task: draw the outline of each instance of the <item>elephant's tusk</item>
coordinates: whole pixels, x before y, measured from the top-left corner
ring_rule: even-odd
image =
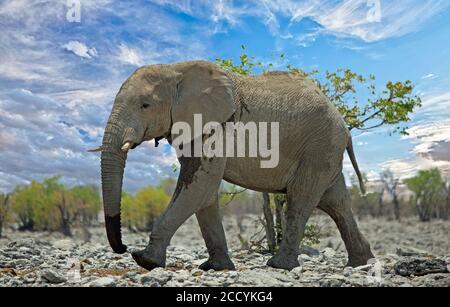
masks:
[[[133,144],[131,142],[127,142],[122,146],[121,150],[126,153],[132,148]]]
[[[88,152],[94,153],[99,152],[100,152],[104,149],[102,148],[104,147],[100,146],[97,148],[88,150]]]

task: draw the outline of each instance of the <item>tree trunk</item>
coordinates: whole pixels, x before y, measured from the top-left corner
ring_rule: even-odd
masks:
[[[266,237],[269,251],[273,253],[274,252],[276,251],[276,241],[275,234],[274,221],[273,214],[270,207],[270,197],[268,193],[263,193],[263,211],[265,219],[265,223]]]
[[[283,199],[276,198],[275,201],[275,210],[276,216],[275,214],[276,226],[276,242],[278,246],[281,242],[283,237],[285,226],[284,208],[285,200]]]
[[[383,190],[380,194],[378,205],[378,217],[380,217],[384,216],[384,202],[383,195],[384,197],[384,192]]]
[[[396,221],[400,221],[401,220],[400,211],[400,203],[396,194],[395,196],[394,194],[393,199],[394,209],[394,213]]]
[[[61,232],[62,232],[64,236],[71,237],[72,237],[71,226],[70,227],[70,222],[66,220],[62,220],[61,227]]]

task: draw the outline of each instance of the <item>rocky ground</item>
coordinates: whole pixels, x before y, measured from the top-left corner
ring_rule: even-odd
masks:
[[[290,272],[269,268],[265,264],[271,256],[262,252],[256,247],[251,251],[242,247],[252,239],[258,241],[258,236],[252,236],[260,230],[255,217],[247,217],[238,228],[236,218],[225,218],[224,222],[229,243],[231,256],[238,270],[225,272],[201,271],[196,268],[208,257],[196,221],[192,218],[177,232],[168,251],[167,268],[148,272],[139,268],[132,259],[129,253],[122,255],[113,254],[108,247],[103,228],[91,228],[93,236],[91,242],[85,243],[77,239],[67,239],[58,234],[6,232],[6,238],[0,239],[0,286],[169,286],[173,287],[186,286],[258,286],[281,287],[304,286],[330,286],[349,287],[372,286],[404,287],[415,286],[435,286],[446,287],[450,286],[450,239],[450,223],[438,221],[425,224],[411,218],[401,223],[379,220],[368,220],[360,222],[362,230],[371,243],[377,259],[367,266],[354,269],[345,267],[346,255],[344,247],[334,225],[330,219],[324,216],[315,216],[312,221],[320,227],[323,237],[319,245],[305,249],[303,254],[299,256],[302,266]],[[147,234],[138,234],[124,231],[124,240],[131,249],[145,247],[147,240]]]

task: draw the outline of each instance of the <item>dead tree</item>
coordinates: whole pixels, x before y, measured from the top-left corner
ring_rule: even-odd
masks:
[[[8,194],[1,194],[0,201],[0,239],[2,236],[2,232],[3,228],[5,225],[6,224],[9,213],[10,208],[9,203],[10,195]]]
[[[275,206],[275,218],[276,238],[276,242],[278,246],[281,242],[283,237],[285,226],[286,220],[285,222],[284,206],[286,202],[286,196],[281,194],[277,194],[274,198]]]
[[[443,188],[445,195],[445,207],[443,211],[444,211],[442,217],[444,220],[448,220],[450,217],[450,177],[444,182],[443,187]]]
[[[395,178],[393,172],[389,170],[385,170],[381,175],[381,181],[383,182],[384,188],[389,194],[391,196],[393,205],[395,219],[399,222],[401,218],[400,213],[400,202],[398,196],[398,189],[400,182],[398,178]]]
[[[77,213],[71,212],[70,207],[70,200],[66,198],[65,191],[61,191],[61,197],[57,205],[58,208],[60,212],[60,229],[64,236],[71,237],[73,236],[71,228],[72,228],[72,224],[75,219],[76,221]]]
[[[276,239],[273,214],[270,205],[270,197],[268,193],[263,193],[263,210],[265,221],[265,225],[266,237],[269,251],[273,253],[274,252],[276,251]]]
[[[378,198],[378,211],[377,216],[380,217],[384,216],[385,211],[384,194],[385,190],[385,186],[383,185],[381,189],[380,194]]]

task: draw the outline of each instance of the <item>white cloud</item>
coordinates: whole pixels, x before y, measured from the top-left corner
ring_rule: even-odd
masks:
[[[142,56],[138,50],[131,48],[124,44],[119,45],[119,50],[118,59],[123,63],[128,64],[136,66],[142,66],[144,62]]]
[[[446,121],[417,125],[409,129],[408,128],[409,135],[403,138],[410,140],[414,145],[412,152],[414,156],[404,159],[393,160],[382,163],[382,168],[390,168],[395,174],[404,179],[413,176],[419,171],[434,168],[439,168],[445,175],[450,176],[450,120]]]
[[[422,77],[421,78],[422,80],[433,79],[436,77],[434,74],[428,74]]]
[[[71,41],[66,44],[62,47],[66,49],[65,50],[69,51],[80,57],[87,58],[89,59],[98,55],[96,49],[87,47],[85,44],[78,41]]]
[[[431,158],[434,160],[446,161],[450,162],[450,148],[446,144],[450,143],[450,120],[419,125],[418,125],[408,129],[409,136],[403,137],[406,139],[410,139],[412,143],[416,145],[413,150],[414,153],[419,156]]]
[[[445,117],[450,117],[450,92],[445,93],[423,99],[422,108],[418,112],[419,115],[441,115]]]
[[[196,1],[152,0],[156,4],[167,5],[188,14],[198,17],[209,18],[217,28],[224,22],[231,26],[239,25],[242,18],[248,16],[260,17],[272,33],[286,37],[293,37],[299,40],[299,44],[305,44],[304,39],[313,41],[313,37],[323,33],[327,33],[338,36],[347,36],[356,37],[368,42],[373,42],[393,37],[398,37],[416,31],[422,24],[441,12],[450,5],[448,0],[400,0],[394,1],[380,0],[380,20],[374,19],[374,1],[362,0],[305,0],[301,1],[287,0],[264,0],[236,1],[226,0],[214,1],[200,0]],[[310,18],[319,24],[321,30],[315,29],[310,33],[281,33],[278,19],[285,17],[291,19],[291,25],[301,21],[306,18]]]

